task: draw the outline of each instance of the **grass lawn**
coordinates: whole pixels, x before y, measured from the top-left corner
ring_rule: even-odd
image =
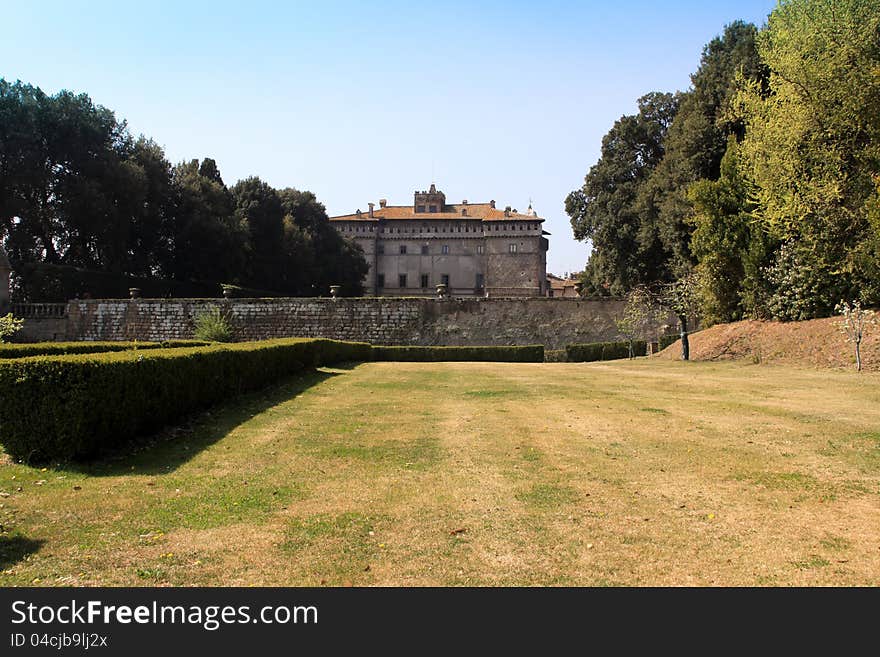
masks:
[[[725,363],[684,363],[643,359],[590,364],[368,363],[345,369],[326,369],[242,399],[164,435],[156,444],[92,465],[45,469],[5,463],[0,466],[0,585],[880,585],[880,375]]]

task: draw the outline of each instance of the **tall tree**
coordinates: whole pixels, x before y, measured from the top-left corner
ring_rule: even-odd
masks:
[[[285,236],[290,242],[287,249],[293,249],[293,244],[305,239],[311,248],[312,257],[310,282],[307,288],[300,290],[302,294],[326,294],[330,285],[340,285],[344,295],[362,295],[362,281],[368,270],[362,251],[356,244],[342,238],[330,223],[325,208],[311,192],[287,188],[279,192],[285,215]],[[289,257],[291,267],[306,267],[306,261]]]
[[[281,275],[284,265],[283,251],[282,247],[284,234],[284,214],[280,198],[276,190],[255,176],[237,182],[231,190],[235,203],[235,214],[239,224],[247,229],[249,250],[248,257],[248,269],[250,285],[273,291],[279,288]]]
[[[620,295],[638,284],[667,280],[670,276],[658,235],[653,227],[642,225],[638,204],[639,193],[651,173],[663,158],[665,137],[679,106],[680,95],[654,92],[638,100],[639,113],[620,118],[603,139],[601,158],[586,175],[584,185],[567,196],[566,207],[576,240],[591,240],[593,248],[582,279],[586,293]]]
[[[753,82],[738,96],[747,125],[742,148],[743,171],[755,185],[756,215],[776,238],[787,243],[774,264],[778,290],[773,303],[777,317],[800,318],[829,313],[839,299],[861,297],[868,303],[880,303],[876,282],[877,262],[870,222],[871,200],[876,192],[876,178],[880,169],[880,11],[878,0],[781,0],[758,39],[758,52],[770,70],[770,94],[764,94]],[[804,303],[803,294],[810,295],[809,303]]]
[[[682,276],[696,263],[690,249],[693,209],[687,195],[688,186],[699,180],[718,180],[720,173],[721,161],[727,148],[728,136],[734,135],[740,140],[744,133],[743,121],[731,111],[739,80],[753,81],[759,89],[765,89],[767,73],[759,58],[756,47],[757,28],[753,24],[737,21],[726,26],[722,34],[714,38],[704,47],[699,68],[691,77],[692,87],[683,97],[680,107],[665,138],[663,158],[640,191],[639,205],[643,224],[656,225],[656,231],[669,260],[668,269]]]
[[[244,282],[245,248],[247,233],[236,221],[234,198],[218,176],[214,178],[202,176],[198,159],[174,166],[172,178],[175,196],[175,215],[171,230],[171,241],[172,247],[164,264],[163,272],[168,276],[182,280],[211,281],[235,283]]]

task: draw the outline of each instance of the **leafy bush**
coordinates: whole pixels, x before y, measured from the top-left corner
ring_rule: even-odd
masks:
[[[343,361],[370,360],[370,345],[319,339],[283,339],[256,342],[189,348],[159,349],[58,356],[41,356],[0,361],[0,443],[13,458],[27,460],[63,460],[89,457],[102,449],[123,444],[136,435],[152,431],[191,412],[264,386],[309,367]]]
[[[17,332],[22,328],[24,321],[21,319],[14,318],[11,313],[4,316],[0,316],[0,343],[3,343],[7,337],[9,337]]]
[[[674,343],[680,339],[680,334],[668,334],[659,337],[659,348],[661,351]]]
[[[196,339],[220,342],[233,342],[233,330],[227,318],[219,308],[216,307],[205,310],[194,318],[195,329],[194,334]]]
[[[464,361],[519,362],[544,362],[544,345],[530,345],[527,346],[373,346],[372,351],[374,360],[381,361],[410,361],[419,362]]]
[[[36,356],[56,356],[72,354],[100,353],[144,349],[173,348],[207,346],[211,342],[192,340],[176,340],[160,342],[90,342],[86,341],[76,342],[53,342],[4,344],[0,345],[0,359],[17,358]]]
[[[629,358],[629,342],[598,342],[592,343],[567,345],[566,354],[568,362],[586,362]],[[643,340],[633,341],[633,352],[637,355],[646,353],[647,342]]]

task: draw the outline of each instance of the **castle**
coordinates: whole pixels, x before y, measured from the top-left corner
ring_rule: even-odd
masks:
[[[370,269],[364,282],[365,293],[380,296],[434,296],[438,285],[445,285],[447,293],[453,296],[537,297],[547,294],[546,255],[549,244],[542,226],[543,221],[530,206],[524,214],[510,208],[496,209],[495,202],[447,204],[445,194],[432,184],[428,191],[415,191],[412,205],[392,206],[381,198],[378,209],[370,202],[368,211],[329,218],[342,237],[354,240],[363,250]]]

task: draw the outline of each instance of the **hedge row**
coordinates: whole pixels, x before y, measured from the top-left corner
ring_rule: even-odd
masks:
[[[131,342],[111,341],[101,342],[97,341],[25,343],[8,343],[0,344],[0,359],[17,358],[36,356],[54,356],[79,354],[113,352],[133,350],[208,346],[212,343],[206,341],[190,340],[170,340],[161,342]]]
[[[544,362],[544,345],[530,345],[527,346],[373,346],[372,351],[373,360],[380,361],[414,361],[418,362],[463,361],[518,362]]]
[[[629,342],[622,342],[603,342],[580,344],[574,344],[566,346],[566,354],[568,362],[586,362],[629,358]],[[638,356],[646,354],[646,340],[633,341],[633,354]]]
[[[343,361],[370,360],[370,345],[362,343],[350,343],[321,339],[282,339],[201,347],[10,359],[0,362],[0,443],[12,457],[29,461],[64,460],[88,457],[105,448],[121,445],[135,435],[152,431],[191,412],[234,397],[240,393],[265,386],[305,368]]]

